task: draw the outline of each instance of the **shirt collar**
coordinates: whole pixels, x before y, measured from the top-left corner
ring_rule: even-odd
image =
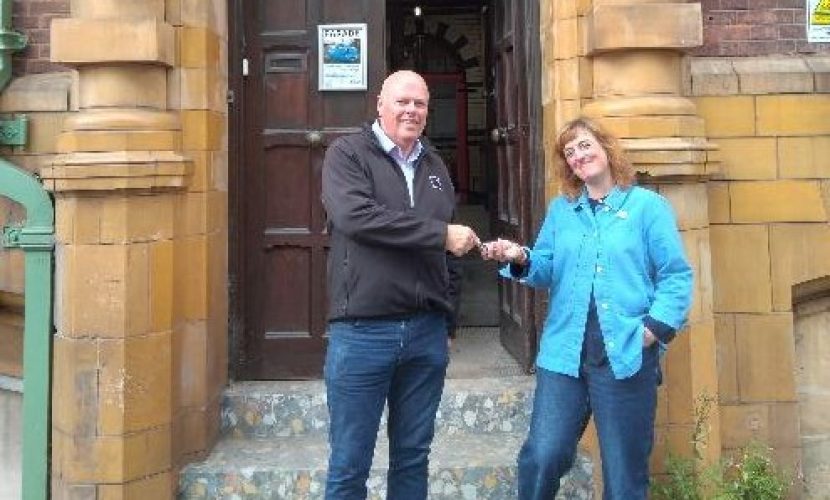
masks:
[[[378,120],[375,120],[372,124],[372,130],[377,138],[383,150],[388,154],[398,158],[402,158],[402,153],[400,149],[386,134],[381,127]],[[416,160],[420,155],[423,149],[423,146],[420,140],[418,140],[409,156],[405,160],[410,162]]]
[[[616,210],[620,208],[625,197],[627,190],[624,190],[615,185],[609,192],[604,199],[603,204],[607,206],[612,210]],[[574,210],[581,210],[581,209],[589,206],[589,200],[587,187],[583,186],[582,190],[579,196],[571,203]]]

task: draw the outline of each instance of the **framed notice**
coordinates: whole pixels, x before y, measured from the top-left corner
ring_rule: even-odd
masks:
[[[367,23],[343,24],[318,25],[318,40],[319,68],[318,87],[320,91],[338,91],[367,90]]]
[[[808,42],[830,42],[830,0],[806,0],[807,36]]]

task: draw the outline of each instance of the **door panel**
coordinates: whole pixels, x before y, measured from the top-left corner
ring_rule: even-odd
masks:
[[[314,187],[313,173],[308,167],[311,161],[308,148],[303,144],[299,147],[293,147],[284,144],[280,145],[271,144],[265,146],[264,162],[271,167],[264,169],[262,176],[263,189],[268,194],[263,201],[264,205],[263,217],[266,230],[276,228],[303,228],[311,230],[313,223],[309,202],[313,197],[312,191]]]
[[[540,106],[535,87],[540,78],[535,60],[539,57],[539,48],[531,43],[534,37],[538,38],[538,22],[533,22],[539,7],[531,0],[501,0],[491,2],[491,39],[490,52],[491,74],[491,138],[497,173],[497,208],[494,212],[493,228],[496,235],[528,244],[534,239],[532,217],[541,213],[538,192],[543,189],[541,180],[544,167],[541,163],[538,136],[541,120],[534,108]],[[537,298],[533,290],[509,280],[499,279],[500,330],[502,343],[527,371],[532,371],[537,347]]]
[[[325,146],[338,136],[353,131],[375,115],[375,101],[385,69],[384,37],[385,0],[314,0],[296,1],[240,1],[244,47],[241,54],[248,60],[249,73],[240,83],[242,135],[237,156],[241,245],[238,249],[242,279],[239,298],[243,336],[237,360],[237,374],[244,379],[300,379],[321,377],[326,342],[326,262],[328,238],[325,232],[325,216],[320,197],[320,175]],[[369,91],[323,92],[317,91],[317,24],[364,22],[368,24],[367,40]]]

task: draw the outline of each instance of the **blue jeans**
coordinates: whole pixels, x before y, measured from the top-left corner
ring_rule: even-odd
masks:
[[[388,401],[389,468],[387,478],[387,499],[423,499],[427,496],[428,457],[434,433],[434,424],[449,360],[446,319],[442,314],[428,313],[397,320],[373,319],[332,322],[329,327],[330,335],[324,371],[330,421],[329,439],[330,451],[325,498],[329,500],[366,499],[366,487],[384,403]]]
[[[578,442],[592,413],[597,430],[601,456],[604,488],[603,500],[643,500],[647,498],[649,482],[649,457],[652,449],[659,367],[658,347],[656,343],[643,351],[643,364],[639,372],[630,378],[619,380],[614,379],[600,340],[592,339],[590,335],[586,338],[579,379],[538,368],[536,376],[536,386],[529,434],[519,454],[518,465],[519,500],[551,500],[558,490],[560,480],[570,469],[574,463]]]

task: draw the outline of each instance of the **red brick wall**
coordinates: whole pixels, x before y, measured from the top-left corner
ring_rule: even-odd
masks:
[[[13,0],[12,26],[15,31],[25,34],[28,38],[26,49],[13,54],[12,63],[13,76],[56,71],[65,71],[67,68],[50,62],[50,37],[49,32],[51,20],[55,18],[69,17],[70,11],[70,0]]]
[[[811,53],[830,53],[830,43],[808,43],[806,36],[806,0],[701,0],[704,29],[704,45],[690,52],[695,55],[710,56],[750,56],[776,54]]]

